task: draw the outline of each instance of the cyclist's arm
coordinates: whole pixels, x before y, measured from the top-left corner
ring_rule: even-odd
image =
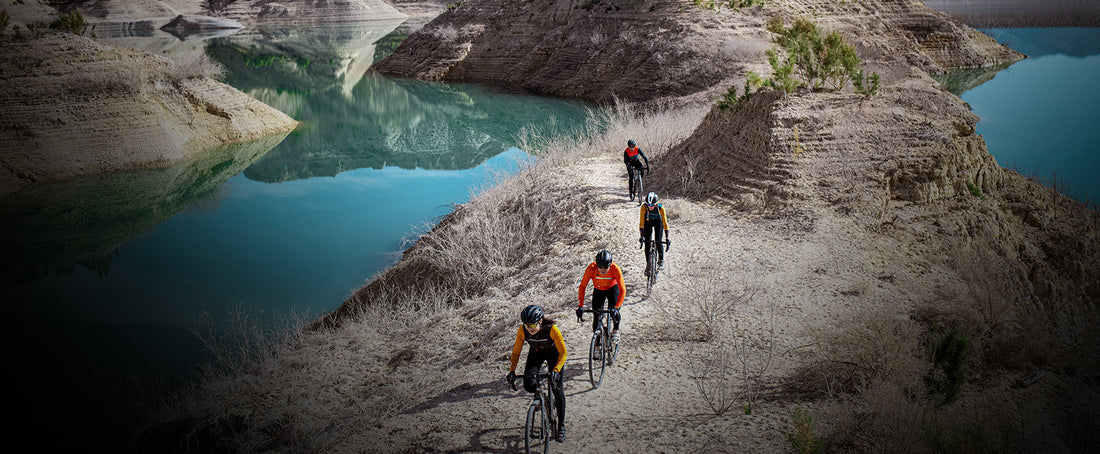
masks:
[[[639,229],[644,229],[645,227],[646,207],[644,203],[640,206],[639,225]]]
[[[594,275],[594,268],[595,266],[593,261],[586,269],[579,287],[578,296],[579,303],[578,307],[583,307],[584,301],[585,291],[588,283]]]
[[[659,205],[659,210],[663,226],[663,230],[667,231],[669,230],[666,213],[664,207]]]
[[[510,372],[515,372],[518,362],[522,349],[524,341],[523,328],[524,327],[520,326],[517,332],[515,341],[511,355]]]
[[[553,370],[560,373],[565,363],[567,355],[567,351],[561,332],[556,324],[552,326],[552,329],[550,335],[555,345],[558,354],[558,358]]]
[[[646,156],[639,146],[638,152],[639,154],[645,162],[645,167],[648,168],[649,166],[648,158]]]
[[[618,299],[616,303],[615,308],[619,308],[622,306],[625,296],[626,289],[621,270],[617,264],[613,264],[613,268],[612,272],[615,277],[616,286],[617,284],[620,290],[618,293]]]

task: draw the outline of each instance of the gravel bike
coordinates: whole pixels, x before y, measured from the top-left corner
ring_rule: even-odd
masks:
[[[618,344],[612,342],[610,323],[610,310],[604,309],[583,309],[587,313],[593,313],[599,322],[599,328],[593,333],[588,356],[590,380],[594,388],[598,388],[602,382],[606,368],[612,365],[617,355]],[[583,323],[583,316],[578,318],[578,322]]]
[[[637,200],[639,206],[643,203],[645,195],[643,189],[642,174],[648,171],[649,167],[636,167],[633,173],[634,186],[634,192],[630,194],[631,200]]]
[[[525,452],[530,453],[540,451],[545,454],[549,452],[549,443],[551,438],[556,436],[558,421],[553,391],[544,392],[542,388],[543,380],[550,377],[550,373],[537,373],[536,378],[536,391],[527,411],[524,441],[525,439]],[[514,391],[518,391],[518,387],[512,381],[511,386]],[[516,375],[516,380],[522,380],[526,375]]]
[[[647,279],[647,290],[652,288],[656,284],[659,271],[655,243],[665,245],[665,252],[667,252],[670,245],[670,240],[666,239],[660,243],[644,238],[640,238],[640,247],[645,248],[646,259],[647,263],[644,274]]]

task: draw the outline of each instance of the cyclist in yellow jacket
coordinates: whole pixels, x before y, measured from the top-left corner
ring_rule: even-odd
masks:
[[[518,329],[511,355],[510,371],[506,378],[513,387],[516,379],[515,370],[525,341],[530,345],[524,371],[524,387],[528,392],[535,393],[537,389],[537,375],[543,363],[547,363],[550,370],[550,388],[557,404],[558,424],[557,440],[563,443],[565,439],[565,397],[563,386],[562,372],[567,356],[567,350],[560,330],[553,320],[544,318],[544,311],[539,305],[529,305],[521,311],[522,326]]]
[[[664,207],[658,203],[658,195],[651,191],[646,197],[645,202],[640,208],[640,216],[639,223],[640,237],[639,242],[644,243],[648,249],[650,241],[656,241],[656,250],[658,257],[657,269],[663,268],[663,257],[664,249],[660,246],[664,240],[668,238],[669,226],[668,228],[667,218]],[[649,262],[649,256],[646,255],[647,269],[652,265]]]

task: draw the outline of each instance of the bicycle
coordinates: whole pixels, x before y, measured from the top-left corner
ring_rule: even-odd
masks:
[[[543,392],[542,387],[543,380],[550,377],[550,373],[538,373],[536,377],[536,392],[529,406],[526,419],[525,434],[525,452],[532,453],[532,446],[537,450],[540,443],[542,444],[542,453],[547,454],[549,451],[549,442],[552,437],[556,437],[558,420],[556,412],[556,404],[554,400],[553,391]],[[512,381],[511,386],[514,391],[518,391],[518,387]],[[516,375],[516,380],[522,380],[526,375]]]
[[[646,248],[645,252],[647,263],[644,274],[647,279],[647,290],[652,288],[656,284],[659,271],[657,264],[656,249],[654,246],[655,241],[646,241],[646,238],[639,238],[640,248]],[[667,252],[671,242],[667,238],[664,241],[657,244],[665,244],[665,252]]]
[[[599,321],[600,328],[594,332],[591,340],[588,358],[590,379],[594,388],[598,388],[602,382],[606,368],[612,365],[616,357],[619,346],[612,342],[610,330],[610,310],[604,309],[583,309],[587,313],[593,313]],[[583,316],[577,319],[579,323],[584,323]],[[596,372],[598,366],[599,372]]]
[[[638,166],[633,173],[634,187],[634,192],[630,194],[631,200],[637,199],[639,207],[643,203],[644,197],[642,178],[642,173],[649,170],[648,167],[643,168]]]

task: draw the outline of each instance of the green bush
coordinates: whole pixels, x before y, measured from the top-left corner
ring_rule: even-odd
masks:
[[[0,36],[3,36],[6,32],[7,27],[10,22],[10,17],[6,11],[7,10],[0,10]]]
[[[981,199],[984,200],[985,196],[980,187],[979,187],[970,181],[967,181],[966,184],[968,189],[972,195]]]
[[[924,380],[927,391],[930,396],[938,397],[941,404],[949,404],[957,400],[967,379],[967,362],[969,355],[970,339],[957,329],[946,329],[938,324],[933,324],[930,330],[930,335],[927,346],[927,354],[932,366]]]
[[[60,17],[49,24],[49,28],[67,32],[76,35],[84,35],[89,25],[78,11],[74,10],[67,14],[62,14]]]
[[[791,429],[786,434],[787,441],[798,454],[814,454],[823,452],[823,442],[814,432],[814,419],[807,411],[803,410],[800,402],[792,412],[791,417]]]
[[[833,31],[823,35],[814,23],[802,18],[796,19],[788,29],[782,17],[776,16],[769,20],[766,26],[768,30],[778,35],[775,41],[786,54],[786,58],[781,60],[777,49],[770,49],[767,54],[774,73],[769,85],[787,94],[800,86],[805,85],[816,91],[825,89],[842,90],[852,81],[857,93],[870,95],[877,91],[879,78],[875,72],[868,79],[859,67],[860,60],[853,47],[838,32]]]

